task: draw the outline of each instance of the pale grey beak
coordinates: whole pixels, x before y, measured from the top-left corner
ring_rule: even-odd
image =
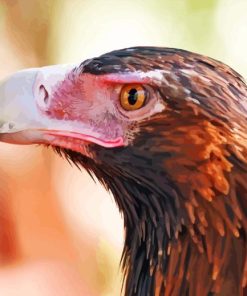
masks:
[[[74,89],[76,90],[76,76],[77,65],[61,65],[30,69],[18,72],[0,83],[0,141],[5,142],[19,144],[44,144],[58,146],[83,153],[86,143],[94,143],[108,148],[123,146],[123,138],[121,133],[121,126],[116,119],[116,131],[113,127],[112,134],[109,135],[108,129],[104,129],[92,123],[101,120],[100,113],[95,113],[94,108],[87,102],[94,102],[94,98],[86,98],[80,93],[78,98],[72,95]],[[73,106],[68,114],[65,106],[74,103],[78,104],[78,99],[81,99],[81,110],[76,110]],[[103,107],[102,121],[106,120],[105,112],[107,111]],[[78,121],[78,115],[82,113],[84,117]],[[62,103],[58,100],[59,96],[66,104]],[[68,86],[68,92],[64,91]],[[104,99],[101,98],[101,105]],[[51,115],[52,110],[55,114]],[[58,113],[63,115],[56,116]],[[52,108],[52,104],[56,105]]]
[[[21,130],[27,128],[27,126],[33,126],[37,125],[39,117],[35,104],[34,95],[34,85],[37,77],[38,69],[34,69],[26,70],[18,72],[0,83],[0,133],[5,133],[16,132]]]
[[[46,120],[39,110],[38,105],[42,105],[49,96],[51,92],[51,88],[59,82],[63,80],[67,73],[73,69],[76,65],[57,65],[55,66],[51,66],[39,68],[34,68],[20,71],[0,82],[0,141],[13,142],[12,139],[14,134],[19,133],[23,131],[46,128],[49,124],[48,119]]]

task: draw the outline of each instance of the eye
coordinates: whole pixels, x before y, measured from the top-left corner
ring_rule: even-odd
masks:
[[[137,84],[133,84],[131,85],[127,85],[123,86],[123,87],[120,94],[120,101],[122,108],[128,111],[133,111],[141,108],[145,103],[146,98],[147,94],[146,91],[142,85]]]

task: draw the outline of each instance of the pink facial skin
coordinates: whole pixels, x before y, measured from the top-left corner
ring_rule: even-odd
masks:
[[[36,98],[37,106],[42,115],[52,121],[67,123],[66,130],[49,127],[43,130],[43,143],[47,143],[80,152],[84,146],[93,143],[108,148],[125,146],[129,141],[129,130],[135,121],[149,116],[153,113],[158,100],[157,96],[150,85],[152,81],[150,77],[136,74],[118,74],[94,75],[86,73],[78,74],[72,71],[66,75],[66,77],[55,84],[49,84],[49,80],[43,80],[38,77],[34,87],[39,89],[39,94]],[[145,106],[139,110],[131,111],[127,111],[122,108],[119,102],[119,95],[124,84],[139,83],[147,86],[150,91],[149,98]]]

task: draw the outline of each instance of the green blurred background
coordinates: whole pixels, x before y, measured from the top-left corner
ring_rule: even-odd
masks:
[[[145,0],[52,0],[0,0],[0,79],[19,69],[50,64],[78,62],[114,49],[138,45],[164,46],[181,48],[201,53],[223,61],[231,66],[247,78],[247,0]],[[0,144],[0,203],[8,211],[10,244],[14,244],[15,254],[6,259],[2,269],[14,262],[19,264],[41,260],[58,260],[66,262],[75,268],[83,280],[83,284],[97,295],[111,296],[120,295],[121,283],[121,274],[118,265],[120,259],[123,237],[123,227],[121,218],[112,199],[98,184],[94,184],[86,174],[70,166],[50,151],[41,147],[21,147]],[[0,215],[8,215],[3,210]]]

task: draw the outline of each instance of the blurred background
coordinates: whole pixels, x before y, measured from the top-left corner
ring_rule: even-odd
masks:
[[[28,147],[0,144],[0,295],[92,295],[113,296],[120,295],[122,274],[119,265],[124,234],[122,220],[113,200],[99,184],[95,184],[86,173],[70,165],[50,150],[39,146]],[[0,79],[19,69],[50,64],[78,62],[114,49],[138,45],[177,47],[201,53],[223,61],[231,66],[247,78],[247,0],[209,0],[205,1],[189,0],[70,0],[0,0]]]

